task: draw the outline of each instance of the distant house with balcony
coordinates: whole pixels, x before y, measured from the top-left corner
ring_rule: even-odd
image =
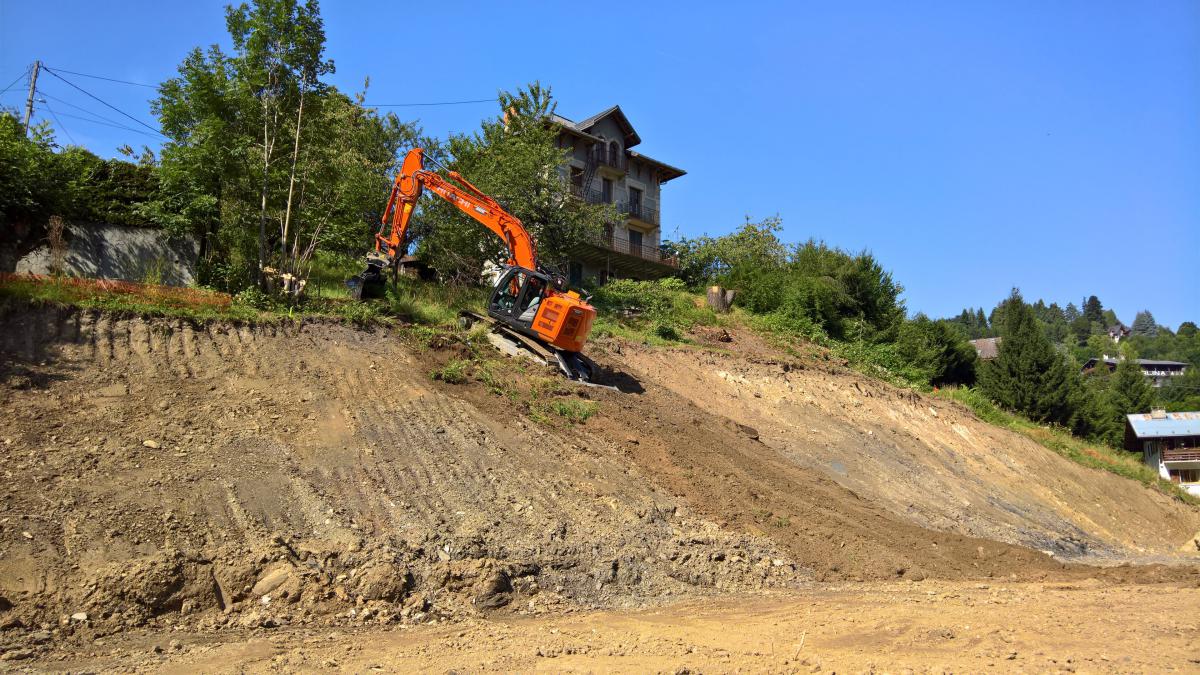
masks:
[[[661,188],[668,182],[685,175],[685,171],[631,149],[641,144],[641,139],[619,106],[615,106],[577,123],[555,114],[551,120],[560,127],[559,146],[568,151],[568,160],[560,170],[574,195],[589,202],[612,204],[619,215],[596,241],[581,243],[573,253],[569,266],[570,283],[575,286],[587,281],[603,283],[612,278],[654,279],[671,275],[678,269],[678,260],[661,250]]]
[[[1191,494],[1200,496],[1200,412],[1176,412],[1172,413],[1156,410],[1148,414],[1127,414],[1124,448],[1130,451],[1142,453],[1144,462],[1163,478],[1177,484]]]
[[[1160,387],[1171,378],[1184,375],[1189,364],[1184,362],[1144,359],[1137,359],[1136,362],[1153,387]],[[1120,359],[1105,355],[1104,354],[1101,358],[1091,358],[1081,367],[1081,372],[1085,373],[1097,367],[1102,363],[1111,371],[1115,371]]]

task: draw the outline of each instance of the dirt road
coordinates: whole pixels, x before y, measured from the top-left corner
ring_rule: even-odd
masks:
[[[111,637],[55,653],[38,665],[49,670],[85,670],[189,672],[274,672],[301,671],[374,672],[801,672],[1139,672],[1200,671],[1200,588],[1171,585],[1111,587],[1092,580],[1071,584],[879,583],[823,585],[784,595],[689,602],[660,608],[620,612],[586,612],[529,619],[473,620],[447,625],[329,631],[299,630],[209,634],[133,634]]]

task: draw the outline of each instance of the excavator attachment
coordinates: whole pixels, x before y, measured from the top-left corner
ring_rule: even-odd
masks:
[[[346,281],[346,285],[350,289],[351,297],[356,300],[386,297],[386,272],[388,265],[386,260],[369,254],[367,261],[367,265],[364,271]]]

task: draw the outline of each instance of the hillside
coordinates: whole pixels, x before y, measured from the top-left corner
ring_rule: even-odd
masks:
[[[731,594],[792,592],[822,581],[1063,581],[1095,579],[1114,584],[1167,582],[1195,586],[1200,511],[1126,479],[1075,465],[1022,437],[984,424],[954,404],[868,380],[828,361],[786,358],[747,333],[705,347],[653,348],[614,339],[595,342],[594,355],[631,394],[576,387],[510,361],[490,376],[452,385],[429,376],[468,349],[460,341],[399,328],[358,329],[324,321],[254,325],[125,317],[89,311],[26,308],[9,311],[0,334],[0,440],[8,486],[0,519],[0,622],[14,630],[45,625],[78,642],[130,629],[244,630],[302,626],[395,624],[652,605]],[[595,414],[581,423],[553,412],[553,402],[594,402]]]

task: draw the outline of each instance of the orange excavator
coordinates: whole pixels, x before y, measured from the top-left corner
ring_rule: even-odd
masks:
[[[522,348],[548,364],[555,365],[570,379],[590,382],[597,367],[581,353],[596,314],[595,309],[576,292],[567,290],[565,280],[542,269],[538,264],[535,243],[518,218],[509,213],[496,201],[453,170],[445,177],[425,167],[426,157],[423,149],[415,148],[407,154],[394,181],[375,241],[375,250],[368,254],[366,270],[347,282],[356,298],[377,297],[383,294],[386,270],[393,266],[402,252],[415,205],[425,189],[444,199],[500,237],[508,248],[508,259],[496,278],[485,316],[467,311],[461,316],[465,325],[482,320],[512,348],[496,345],[512,353]]]

